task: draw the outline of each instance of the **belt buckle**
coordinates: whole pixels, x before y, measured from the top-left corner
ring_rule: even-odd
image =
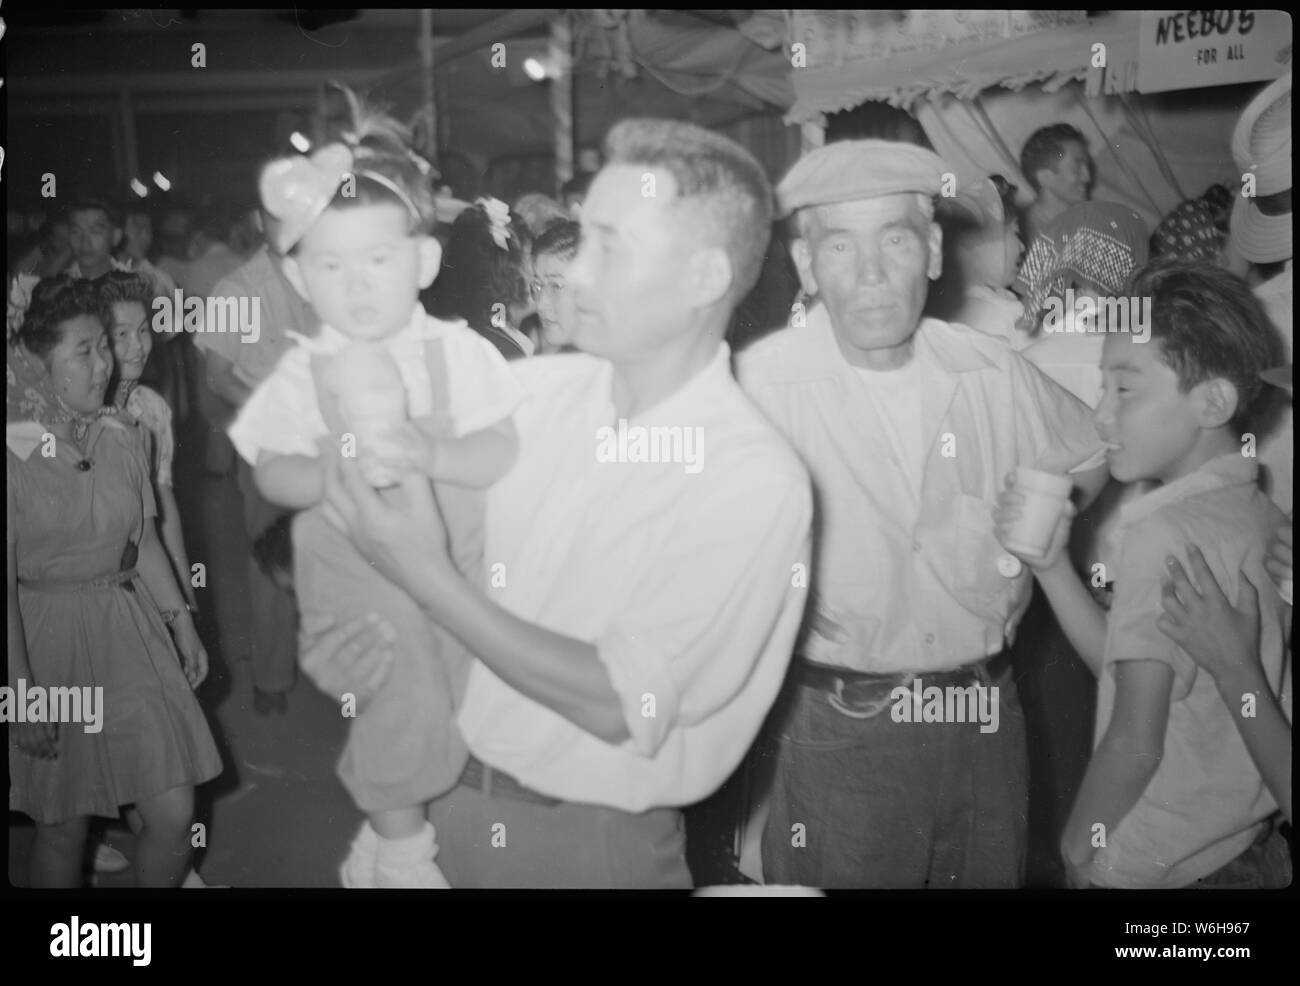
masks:
[[[879,715],[892,701],[892,692],[897,685],[891,686],[883,694],[883,698],[875,700],[862,709],[855,708],[847,703],[844,698],[845,678],[837,677],[835,683],[835,693],[828,695],[828,702],[836,711],[850,718],[861,720],[871,719]]]

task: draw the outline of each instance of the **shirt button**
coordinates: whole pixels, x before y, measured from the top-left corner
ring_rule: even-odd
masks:
[[[929,645],[933,645],[935,641],[935,634],[931,633],[927,633],[924,638],[926,643]]]
[[[998,559],[996,564],[998,572],[1003,576],[1007,578],[1013,578],[1019,575],[1023,569],[1022,563],[1015,557],[1009,554],[1003,554]]]

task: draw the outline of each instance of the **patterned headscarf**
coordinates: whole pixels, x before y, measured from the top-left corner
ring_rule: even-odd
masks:
[[[1024,297],[1024,313],[1019,326],[1026,331],[1034,331],[1048,297],[1062,297],[1074,276],[1095,284],[1111,295],[1119,295],[1133,271],[1148,259],[1148,232],[1140,216],[1129,208],[1109,202],[1084,202],[1071,207],[1041,230],[1030,247],[1018,276],[1018,284]]]
[[[57,393],[53,382],[42,361],[28,350],[21,342],[16,341],[6,346],[6,434],[8,446],[25,461],[50,425],[73,422],[73,438],[78,442],[83,442],[92,423],[103,416],[122,420],[112,405],[103,407],[91,414],[85,414],[69,409]]]
[[[1206,261],[1215,262],[1219,256],[1225,237],[1216,226],[1212,209],[1202,198],[1185,200],[1165,217],[1157,227],[1152,237],[1152,255],[1156,257],[1171,257],[1183,261]]]

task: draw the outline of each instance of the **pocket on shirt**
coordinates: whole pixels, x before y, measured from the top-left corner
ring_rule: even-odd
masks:
[[[993,520],[994,504],[982,498],[959,493],[953,557],[953,590],[958,601],[984,612],[993,609],[1000,618],[1005,618],[1005,609],[1030,575],[1028,567],[1022,564],[1020,574],[1009,579],[998,570],[999,559],[1008,554],[995,537]]]

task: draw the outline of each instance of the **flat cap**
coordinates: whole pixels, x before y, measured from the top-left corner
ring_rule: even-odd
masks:
[[[814,150],[796,162],[776,189],[780,218],[803,207],[857,200],[899,193],[914,192],[935,196],[940,194],[944,173],[950,170],[939,156],[926,149],[912,144],[875,139],[834,142]]]

